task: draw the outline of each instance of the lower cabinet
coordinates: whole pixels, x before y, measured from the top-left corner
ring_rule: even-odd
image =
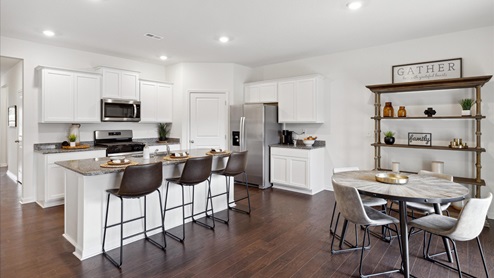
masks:
[[[92,158],[107,156],[105,150],[97,150],[93,151],[86,151],[65,153],[49,154],[36,153],[37,185],[37,193],[36,202],[43,208],[55,206],[64,204],[65,187],[65,176],[63,167],[55,164],[56,161],[74,160]]]
[[[270,171],[271,183],[273,183],[273,187],[298,192],[309,194],[315,194],[324,189],[324,148],[307,149],[303,149],[279,147],[271,147]]]

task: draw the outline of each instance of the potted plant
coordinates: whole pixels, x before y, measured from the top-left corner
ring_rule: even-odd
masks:
[[[167,123],[158,123],[158,133],[159,141],[166,141],[166,140],[171,129],[171,124]]]
[[[384,140],[385,144],[389,144],[390,145],[394,144],[395,140],[394,136],[395,134],[394,132],[388,131],[386,132],[384,132],[385,137]]]
[[[475,103],[473,99],[461,99],[459,103],[461,105],[462,109],[462,116],[470,116],[471,114],[471,110],[470,110],[474,103]]]
[[[68,137],[68,139],[70,143],[70,147],[74,147],[76,146],[76,142],[77,136],[74,134],[70,134]]]

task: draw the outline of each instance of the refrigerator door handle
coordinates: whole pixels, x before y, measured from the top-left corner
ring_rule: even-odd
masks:
[[[240,151],[245,151],[246,148],[245,143],[245,117],[241,117],[240,120]]]

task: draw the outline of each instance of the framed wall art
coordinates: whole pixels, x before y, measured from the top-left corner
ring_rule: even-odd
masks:
[[[425,133],[409,132],[408,135],[408,145],[411,146],[432,146],[431,141],[432,134],[430,133]]]

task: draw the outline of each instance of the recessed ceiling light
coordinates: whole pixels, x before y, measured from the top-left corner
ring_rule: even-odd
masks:
[[[169,57],[163,55],[159,57],[161,60],[167,60],[168,58]]]
[[[230,41],[230,38],[226,36],[223,36],[219,38],[219,41],[222,43],[226,43]]]
[[[353,1],[348,3],[347,2],[347,7],[351,10],[356,10],[361,8],[362,6],[362,2],[358,1]]]
[[[55,34],[53,31],[49,30],[45,30],[44,32],[43,30],[43,34],[48,37],[52,37],[56,35]]]

